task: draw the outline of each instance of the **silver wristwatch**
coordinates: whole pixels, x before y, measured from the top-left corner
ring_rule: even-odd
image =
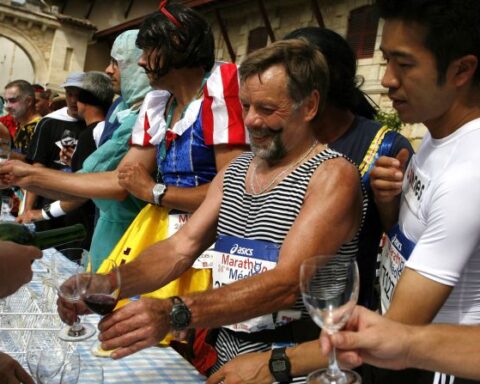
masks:
[[[161,201],[167,189],[167,186],[164,184],[158,183],[153,187],[152,191],[154,203],[156,205],[161,205]]]

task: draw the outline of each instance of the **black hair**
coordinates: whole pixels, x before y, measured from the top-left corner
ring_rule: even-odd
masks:
[[[480,1],[475,0],[377,0],[377,5],[381,18],[400,20],[407,23],[415,23],[425,29],[424,45],[435,57],[438,74],[438,83],[442,84],[445,80],[447,70],[452,61],[469,54],[476,56],[480,60]],[[473,77],[473,84],[480,84],[480,62]]]
[[[327,102],[341,109],[345,109],[349,110],[353,113],[372,120],[377,112],[367,99],[365,95],[358,87],[358,83],[360,78],[356,76],[356,58],[352,49],[346,40],[334,31],[328,29],[317,27],[304,27],[293,31],[287,34],[283,39],[290,39],[303,38],[320,50],[324,55],[328,65],[330,76],[330,81],[327,96]]]
[[[210,26],[197,11],[180,4],[172,3],[166,6],[167,11],[179,22],[180,26],[176,26],[166,15],[159,11],[155,12],[144,21],[140,28],[136,42],[137,47],[144,50],[150,50],[146,70],[153,73],[159,78],[169,72],[171,68],[198,67],[202,68],[207,72],[211,70],[214,64],[214,39]],[[155,66],[149,67],[153,61]]]

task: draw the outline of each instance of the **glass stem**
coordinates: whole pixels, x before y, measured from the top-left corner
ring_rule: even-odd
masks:
[[[336,352],[335,348],[332,347],[332,348],[329,355],[329,365],[327,369],[326,374],[329,378],[334,380],[336,381],[332,381],[336,383],[341,383],[343,378],[345,377],[344,373],[341,371],[338,365],[336,358]]]
[[[79,316],[77,316],[75,321],[73,325],[72,324],[71,329],[73,332],[77,332],[81,330],[82,330],[83,326],[80,321],[80,320]]]

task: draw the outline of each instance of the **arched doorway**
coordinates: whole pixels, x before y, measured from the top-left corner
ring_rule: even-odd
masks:
[[[0,92],[3,93],[4,86],[10,81],[18,79],[23,79],[30,82],[34,82],[35,74],[33,63],[23,48],[11,40],[5,37],[0,35]]]

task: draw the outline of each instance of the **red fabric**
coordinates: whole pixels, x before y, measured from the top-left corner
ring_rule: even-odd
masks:
[[[204,98],[202,106],[201,114],[202,122],[202,128],[204,135],[204,140],[207,145],[213,145],[213,131],[214,127],[213,120],[213,112],[212,110],[213,98],[209,95],[207,86],[204,86],[203,93],[204,91]]]
[[[181,24],[179,22],[166,8],[166,6],[168,2],[167,0],[162,0],[159,6],[159,11],[165,15],[177,28],[180,28]]]
[[[15,136],[16,131],[18,127],[17,123],[14,118],[10,115],[7,115],[0,117],[0,123],[1,123],[7,127],[12,138]]]
[[[150,129],[150,125],[147,113],[145,111],[144,128],[144,133],[143,146],[149,146],[150,144],[151,137],[148,131]]]
[[[217,360],[217,353],[213,346],[207,343],[206,339],[208,333],[208,329],[196,329],[194,342],[193,346],[194,356],[192,363],[199,372],[204,375],[207,375],[208,371],[213,367]]]
[[[229,143],[246,143],[246,139],[242,114],[242,107],[239,98],[239,87],[237,73],[237,65],[223,65],[221,68],[223,86],[228,114],[228,123]]]
[[[166,144],[166,148],[168,151],[170,147],[172,142],[178,137],[178,135],[170,130],[167,130],[166,133],[166,138],[165,136]]]
[[[246,144],[247,140],[242,113],[242,107],[239,98],[238,71],[236,64],[227,63],[229,64],[222,64],[215,72],[218,70],[220,74],[220,80],[214,73],[209,79],[203,90],[204,96],[202,111],[202,127],[204,135],[205,144],[209,145],[226,144],[236,145]],[[215,130],[222,130],[226,128],[228,131],[228,143],[220,142],[215,137]],[[213,96],[209,94],[208,85],[212,87],[219,87],[221,80],[222,94],[217,94]],[[224,127],[215,123],[216,119],[223,122],[226,118],[228,126]],[[212,109],[215,97],[216,101],[215,109],[215,116]],[[225,138],[224,134],[219,137]],[[211,77],[216,77],[213,81]]]

